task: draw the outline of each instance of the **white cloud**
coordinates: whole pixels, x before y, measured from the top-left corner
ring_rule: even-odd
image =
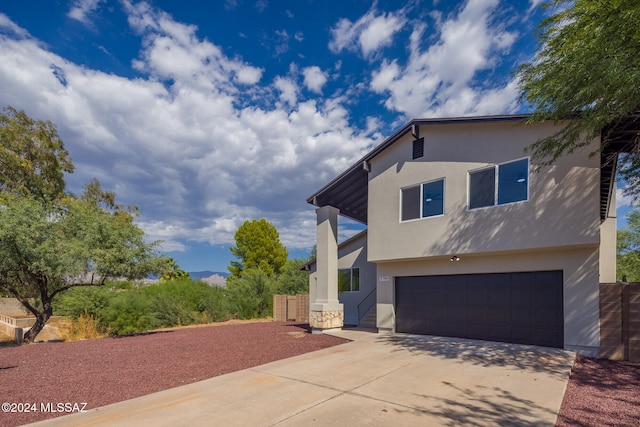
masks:
[[[516,39],[515,35],[491,23],[491,13],[498,4],[498,0],[469,0],[456,15],[445,20],[437,19],[437,41],[423,51],[426,28],[424,24],[415,25],[409,44],[410,55],[407,65],[402,67],[394,60],[385,60],[372,74],[371,89],[380,94],[389,94],[384,105],[390,110],[400,112],[409,117],[435,117],[502,113],[515,109],[517,94],[516,80],[479,82],[475,80],[480,71],[493,69],[503,53],[509,49]]]
[[[311,91],[320,94],[322,93],[322,88],[327,81],[327,77],[325,73],[317,66],[313,66],[302,69],[302,73],[304,77],[304,85]]]
[[[145,3],[125,4],[131,27],[143,40],[137,60],[132,64],[143,74],[136,78],[128,78],[91,69],[71,62],[51,52],[35,40],[16,37],[28,33],[0,14],[0,26],[13,29],[9,34],[0,34],[0,85],[3,89],[3,102],[22,109],[35,118],[52,120],[73,157],[77,170],[68,180],[71,191],[79,192],[83,184],[95,175],[106,188],[115,190],[121,203],[139,205],[142,213],[140,223],[152,238],[163,239],[165,250],[184,250],[189,241],[224,244],[233,242],[234,230],[246,219],[265,217],[276,225],[285,244],[291,248],[310,247],[314,242],[315,220],[313,209],[305,203],[306,197],[362,156],[373,140],[351,127],[343,98],[304,100],[296,84],[297,72],[293,66],[289,75],[260,86],[261,69],[238,58],[226,56],[220,46],[198,37],[196,27],[182,24]],[[273,104],[274,90],[288,108]],[[248,96],[261,97],[248,106],[244,99]],[[310,79],[310,87],[321,88],[320,80]],[[64,85],[54,73],[53,69],[66,80]]]
[[[633,197],[628,195],[624,195],[624,188],[617,188],[616,191],[616,209],[622,207],[633,206]]]
[[[106,0],[75,0],[72,6],[67,15],[67,16],[86,25],[92,24],[88,16],[95,11],[99,7],[100,3],[102,3]]]
[[[12,21],[4,14],[0,12],[0,29],[2,29],[8,33],[20,38],[26,38],[30,37],[29,33],[24,29],[17,25]]]
[[[388,46],[391,44],[393,35],[399,30],[401,29],[404,23],[404,19],[394,15],[386,14],[372,19],[359,35],[358,39],[362,52],[365,57],[384,46]]]
[[[529,0],[530,5],[529,9],[529,13],[530,12],[534,9],[540,6],[545,0]]]
[[[280,91],[280,101],[287,103],[291,106],[294,106],[297,102],[297,96],[299,89],[295,82],[288,78],[281,77],[277,77],[274,82],[274,86]]]
[[[174,80],[198,90],[212,90],[231,92],[237,91],[234,82],[250,85],[257,83],[261,78],[263,70],[245,63],[240,60],[228,58],[219,47],[208,41],[200,40],[197,36],[197,27],[176,22],[166,13],[154,9],[145,2],[133,5],[125,2],[129,22],[133,29],[143,36],[144,49],[140,53],[141,58],[133,63],[135,68],[161,80]]]
[[[363,56],[367,57],[378,50],[383,47],[388,46],[392,43],[394,34],[402,28],[406,21],[402,11],[394,13],[385,13],[378,15],[374,6],[363,16],[354,23],[345,18],[341,19],[331,30],[332,39],[329,42],[329,47],[332,52],[337,53],[345,49],[352,51],[360,50]]]

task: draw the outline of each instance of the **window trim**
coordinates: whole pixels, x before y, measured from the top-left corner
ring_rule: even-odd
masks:
[[[445,206],[446,204],[446,176],[438,178],[407,186],[400,188],[399,222],[404,223],[432,218],[435,218],[444,216],[446,212]],[[424,203],[423,199],[424,195],[423,190],[423,185],[441,181],[442,181],[442,213],[437,215],[423,216],[423,211]],[[419,217],[405,220],[402,219],[403,213],[403,190],[409,189],[415,187],[419,187],[420,191],[420,195],[418,201],[420,210]]]
[[[472,211],[491,208],[526,202],[530,200],[530,169],[531,167],[530,156],[527,156],[516,159],[470,170],[467,171],[467,211]],[[500,176],[500,166],[521,161],[523,160],[527,160],[527,180],[526,195],[525,199],[506,203],[498,203],[499,197],[498,191]],[[471,174],[477,172],[490,169],[494,169],[494,199],[493,204],[474,208],[470,208],[471,194]]]

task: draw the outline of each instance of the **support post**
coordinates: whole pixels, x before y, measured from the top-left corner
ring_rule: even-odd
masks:
[[[324,206],[316,210],[317,220],[316,276],[317,280],[315,291],[313,295],[314,300],[310,301],[310,315],[309,322],[313,333],[321,333],[325,330],[343,327],[344,319],[343,305],[338,300],[338,256],[337,233],[337,218],[339,210],[331,206]]]

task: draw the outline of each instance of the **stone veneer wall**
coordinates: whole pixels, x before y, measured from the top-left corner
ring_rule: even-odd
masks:
[[[615,360],[621,360],[640,361],[640,283],[606,283],[600,285],[600,357]]]
[[[335,311],[310,311],[310,317],[309,322],[311,327],[317,329],[325,329],[342,328],[344,324],[344,312],[341,310],[337,310]]]

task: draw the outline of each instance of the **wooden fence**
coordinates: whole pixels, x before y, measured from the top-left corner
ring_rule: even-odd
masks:
[[[606,283],[600,285],[600,357],[615,360],[640,361],[640,283]]]
[[[275,321],[286,321],[291,320],[299,322],[309,322],[309,294],[299,294],[294,296],[290,295],[274,295],[273,304],[273,317]]]

